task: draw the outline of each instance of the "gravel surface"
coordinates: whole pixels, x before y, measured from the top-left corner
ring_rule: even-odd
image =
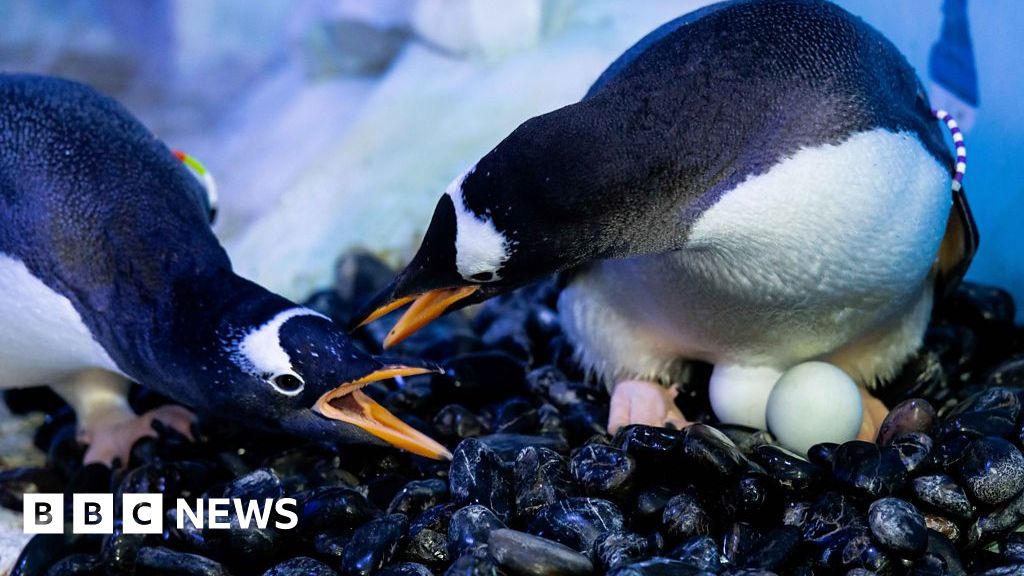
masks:
[[[169,431],[137,443],[127,469],[81,466],[72,413],[42,388],[5,394],[12,412],[47,414],[32,439],[46,454],[45,462],[19,464],[0,473],[1,503],[18,510],[24,491],[163,492],[171,510],[177,497],[297,498],[300,522],[295,530],[241,529],[232,515],[230,530],[175,529],[171,511],[163,535],[36,537],[24,549],[17,568],[19,574],[343,574],[677,575],[706,574],[1024,574],[1024,489],[1021,416],[1024,385],[1024,330],[1013,325],[1014,304],[1003,290],[966,284],[936,313],[921,351],[880,395],[893,410],[876,443],[816,444],[805,460],[777,446],[769,433],[716,424],[707,402],[708,365],[694,365],[678,401],[689,419],[701,422],[682,431],[633,426],[611,437],[604,432],[609,397],[578,370],[553,310],[558,286],[548,281],[486,304],[472,314],[448,315],[402,344],[396,352],[439,362],[447,373],[373,384],[365,391],[412,425],[434,436],[453,450],[453,462],[435,462],[390,449],[361,446],[316,447],[206,419],[197,424],[195,444]],[[344,256],[333,288],[314,295],[307,304],[343,323],[393,272],[363,253]],[[369,349],[375,349],[394,318],[361,329],[356,336]],[[166,401],[137,387],[130,398],[138,411]]]

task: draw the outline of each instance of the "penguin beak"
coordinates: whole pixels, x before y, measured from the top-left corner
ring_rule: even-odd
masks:
[[[432,290],[421,294],[401,297],[374,308],[355,328],[361,327],[393,311],[410,302],[410,306],[384,339],[382,346],[386,349],[398,344],[443,314],[458,302],[476,293],[480,287],[477,284],[452,288],[444,288]]]
[[[400,376],[409,376],[429,373],[435,371],[427,368],[396,365],[390,365],[375,371],[359,379],[345,383],[320,397],[313,407],[314,411],[327,418],[351,424],[392,445],[419,455],[438,460],[446,459],[451,461],[452,455],[444,446],[400,420],[365,394],[360,389],[370,383]]]

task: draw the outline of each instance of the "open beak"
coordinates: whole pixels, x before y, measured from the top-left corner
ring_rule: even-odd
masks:
[[[429,323],[443,314],[456,303],[475,293],[480,287],[475,285],[432,290],[418,295],[402,297],[377,308],[359,323],[357,327],[367,324],[383,316],[407,303],[412,302],[410,306],[384,339],[383,346],[386,349],[401,342]]]
[[[413,453],[437,460],[446,459],[451,461],[452,455],[444,446],[400,420],[365,394],[360,389],[370,383],[400,376],[409,376],[428,373],[434,371],[426,368],[393,365],[385,367],[359,379],[345,383],[320,397],[314,405],[314,410],[325,417],[353,425],[390,444]]]

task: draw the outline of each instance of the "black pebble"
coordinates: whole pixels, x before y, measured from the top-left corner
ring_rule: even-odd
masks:
[[[536,535],[556,541],[583,553],[590,553],[595,540],[604,534],[620,532],[624,529],[624,518],[621,511],[612,503],[602,499],[576,497],[558,501],[541,509],[529,524],[529,532]]]
[[[915,556],[924,552],[927,546],[927,529],[923,518],[916,508],[908,502],[899,498],[887,497],[875,501],[870,505],[868,515],[869,525],[874,536],[884,546],[897,553]]]
[[[521,518],[531,518],[540,509],[557,501],[576,495],[577,490],[566,462],[558,453],[546,448],[528,447],[521,450],[517,456],[514,467],[515,501],[516,509]]]
[[[376,572],[393,558],[406,531],[407,525],[406,516],[399,514],[392,514],[369,521],[354,532],[342,558],[341,573],[348,576],[366,576]]]
[[[584,576],[593,572],[593,565],[587,557],[559,543],[522,532],[505,529],[497,529],[490,533],[487,542],[489,553],[499,564],[513,574],[524,576]]]
[[[590,444],[574,450],[570,459],[570,469],[574,479],[588,496],[617,500],[622,497],[630,489],[636,467],[636,461],[625,452],[611,446],[596,444]]]
[[[664,507],[662,520],[666,536],[677,542],[695,535],[701,535],[709,533],[712,527],[712,519],[698,497],[691,493],[683,492],[674,496]]]
[[[839,446],[836,451],[833,463],[833,476],[841,483],[855,490],[874,497],[891,494],[902,487],[906,479],[906,471],[899,454],[895,449],[861,441],[850,441]]]
[[[448,549],[451,557],[457,557],[473,547],[487,542],[489,535],[492,531],[506,526],[492,511],[482,505],[469,505],[455,512],[451,517],[448,529]]]
[[[136,564],[137,573],[155,576],[228,576],[229,572],[218,562],[195,554],[180,552],[161,547],[143,547],[138,554]]]
[[[337,572],[325,564],[317,560],[307,557],[297,557],[281,563],[271,568],[264,573],[263,576],[337,576]]]
[[[460,504],[481,504],[492,510],[503,522],[507,522],[512,516],[514,504],[512,473],[495,452],[477,439],[468,439],[461,442],[454,452],[450,470],[449,482],[452,500]]]
[[[1001,438],[986,437],[975,441],[966,448],[963,456],[958,465],[959,476],[972,496],[987,504],[997,504],[1007,501],[1024,489],[1024,456],[1016,446]]]

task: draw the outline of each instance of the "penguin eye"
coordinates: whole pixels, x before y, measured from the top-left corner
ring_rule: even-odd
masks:
[[[494,278],[494,272],[481,272],[472,275],[470,279],[481,282],[491,282]]]
[[[297,394],[304,388],[304,381],[298,375],[290,373],[281,373],[273,376],[270,380],[271,385],[281,393],[289,396]]]

